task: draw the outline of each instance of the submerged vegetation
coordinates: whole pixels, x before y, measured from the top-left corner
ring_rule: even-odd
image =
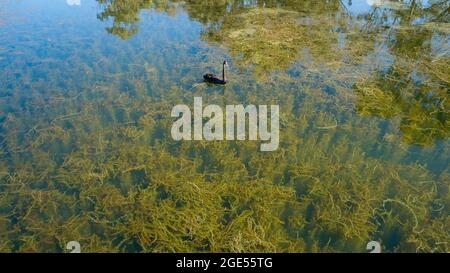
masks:
[[[47,45],[45,38],[25,36],[22,49],[28,56],[24,58],[8,44],[13,38],[0,42],[9,54],[4,61],[0,50],[1,89],[0,94],[0,252],[64,252],[67,241],[78,240],[85,252],[364,252],[368,241],[380,241],[384,252],[450,252],[449,86],[448,1],[431,1],[428,7],[418,1],[403,1],[402,8],[378,7],[354,17],[340,1],[138,1],[97,0],[104,11],[97,16],[101,20],[113,20],[108,32],[124,39],[134,38],[132,44],[111,40],[109,46],[96,43],[82,51],[84,40],[63,36],[60,47],[68,49],[67,57],[53,47],[44,58],[31,48]],[[172,106],[182,103],[191,105],[194,96],[201,96],[206,104],[279,104],[281,112],[280,150],[270,153],[257,152],[259,144],[251,141],[227,142],[174,142],[170,136]],[[195,85],[206,66],[228,57],[234,64],[228,87]],[[166,25],[153,30],[140,19],[142,9],[167,13]],[[186,22],[176,23],[177,10],[201,25],[202,34],[193,38],[186,31],[176,32]]]

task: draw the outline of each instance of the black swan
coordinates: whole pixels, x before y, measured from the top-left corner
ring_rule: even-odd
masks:
[[[208,83],[221,85],[225,85],[227,83],[225,67],[228,66],[227,60],[223,62],[222,79],[218,78],[220,77],[216,75],[211,73],[208,73],[203,76],[205,82]]]

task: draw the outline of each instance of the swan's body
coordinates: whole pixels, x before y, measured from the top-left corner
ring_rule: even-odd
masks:
[[[203,77],[205,82],[208,83],[221,85],[225,85],[227,82],[225,67],[229,65],[227,63],[225,60],[223,63],[222,78],[214,74],[210,73],[205,74]]]
[[[203,77],[205,82],[213,84],[217,84],[222,85],[226,84],[226,81],[222,79],[220,79],[217,75],[210,73],[203,75]]]

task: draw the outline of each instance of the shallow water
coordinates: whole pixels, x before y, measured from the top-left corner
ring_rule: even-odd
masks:
[[[67,241],[80,241],[83,252],[187,252],[365,252],[368,241],[380,241],[385,252],[448,252],[450,241],[449,108],[450,28],[449,1],[291,1],[43,0],[1,0],[0,12],[0,252],[64,252]],[[204,104],[280,105],[280,148],[272,153],[259,152],[259,142],[245,141],[174,141],[169,133],[174,119],[169,115],[173,106],[180,103],[192,106],[195,96],[202,97]],[[230,63],[226,87],[201,84],[203,74],[210,71],[219,73],[223,59]]]

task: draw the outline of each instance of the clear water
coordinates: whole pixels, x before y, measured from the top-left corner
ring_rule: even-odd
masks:
[[[365,252],[368,241],[379,241],[385,252],[448,252],[450,241],[449,109],[450,19],[448,1],[288,1],[46,0],[1,0],[0,9],[0,252],[64,252],[67,241],[80,241],[83,252]],[[259,152],[259,144],[251,141],[175,142],[170,135],[172,106],[180,103],[192,105],[195,96],[202,97],[204,104],[280,105],[281,118],[280,147],[275,153]],[[219,74],[223,59],[230,63],[227,86],[211,86],[202,83],[202,74],[211,71]]]

